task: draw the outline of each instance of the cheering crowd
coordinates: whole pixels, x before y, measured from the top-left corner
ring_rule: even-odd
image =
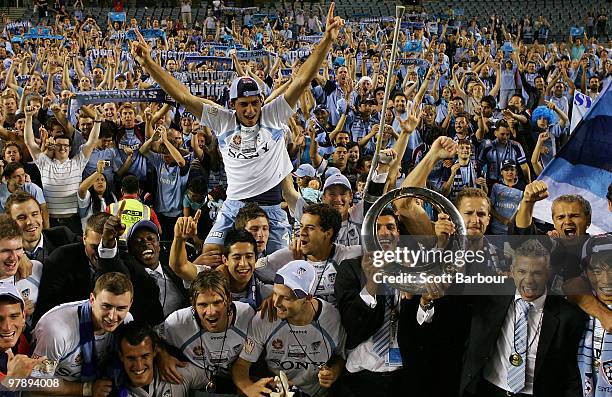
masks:
[[[609,213],[594,213],[585,197],[569,194],[553,197],[551,226],[534,219],[534,206],[549,196],[548,186],[537,178],[571,136],[574,92],[596,101],[612,75],[606,11],[592,16],[587,30],[556,42],[549,39],[550,23],[544,19],[505,22],[496,15],[485,21],[412,12],[404,18],[393,55],[393,17],[347,22],[330,9],[307,13],[298,8],[264,18],[214,3],[205,21],[192,21],[190,1],[183,1],[181,21],[121,19],[114,14],[102,29],[79,1],[72,11],[60,6],[53,17],[37,8],[42,24],[4,19],[0,49],[1,71],[0,308],[0,395],[147,396],[295,396],[612,396],[612,236],[587,234],[592,219],[612,216],[612,183],[608,189]],[[506,276],[504,284],[479,286],[428,283],[420,296],[401,292],[375,281],[378,269],[363,245],[362,225],[373,198],[397,187],[426,187],[450,199],[465,223],[464,237],[457,235],[457,220],[417,198],[401,198],[382,210],[374,225],[384,251],[407,245],[446,252],[458,249],[482,255],[483,261],[457,266],[462,275]],[[13,380],[30,377],[57,381],[26,388]],[[382,148],[377,164],[371,164],[378,140]],[[399,237],[419,235],[418,244]]]

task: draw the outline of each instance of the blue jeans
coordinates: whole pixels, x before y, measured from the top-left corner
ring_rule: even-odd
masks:
[[[269,254],[279,249],[288,247],[291,228],[287,218],[286,212],[281,209],[280,205],[274,205],[272,206],[263,206],[261,207],[266,213],[269,219],[270,225],[270,234],[265,253]],[[246,203],[238,200],[226,200],[217,216],[216,220],[205,241],[206,244],[214,244],[223,245],[225,237],[227,232],[234,227],[235,219],[238,212]]]

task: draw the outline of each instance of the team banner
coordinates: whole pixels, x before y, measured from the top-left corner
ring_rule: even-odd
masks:
[[[405,65],[414,65],[418,67],[424,67],[426,68],[430,66],[430,64],[427,60],[418,58],[401,58],[397,60],[400,64]]]
[[[237,73],[233,71],[220,71],[215,70],[211,71],[180,72],[174,73],[174,77],[178,80],[183,83],[191,83],[214,82],[224,82],[231,81],[237,77]]]
[[[425,26],[426,25],[422,22],[413,22],[410,21],[406,22],[402,22],[401,24],[401,28],[404,29],[423,29]]]
[[[38,39],[48,39],[63,40],[66,38],[61,35],[51,35],[51,29],[47,27],[33,27],[35,28],[30,28],[29,32],[21,36],[15,36],[11,38],[11,42],[21,43],[27,40]]]
[[[283,54],[283,58],[287,61],[291,63],[295,62],[298,58],[299,59],[309,56],[311,53],[311,49],[307,48],[303,48],[301,49],[289,51],[287,53]]]
[[[570,30],[570,35],[575,37],[584,35],[584,27],[571,27]]]
[[[31,22],[27,21],[17,21],[13,22],[9,22],[5,27],[5,30],[12,34],[17,34],[23,32],[21,31],[29,30],[31,27]]]
[[[108,19],[112,21],[113,22],[125,22],[126,20],[126,13],[124,12],[109,12],[108,15]]]
[[[233,64],[232,58],[227,57],[207,56],[197,55],[189,56],[185,57],[184,62],[187,63],[208,63],[220,66],[231,68]]]
[[[422,43],[419,39],[414,41],[407,41],[403,49],[402,50],[403,52],[414,53],[421,53],[423,50]]]
[[[362,18],[360,22],[366,23],[393,22],[395,21],[395,18],[391,17],[379,17],[375,18]]]
[[[438,27],[438,23],[436,22],[428,22],[427,25],[427,31],[428,31],[430,35],[437,35],[438,33],[439,28]]]
[[[241,60],[258,60],[266,57],[270,55],[269,51],[263,50],[256,50],[252,51],[237,51],[236,54],[238,59]]]
[[[230,13],[241,13],[252,12],[256,12],[260,9],[257,7],[248,7],[244,8],[236,7],[221,7],[221,11],[222,11]]]
[[[298,41],[302,42],[313,43],[317,43],[321,40],[323,36],[321,35],[310,35],[306,36],[300,36],[298,37]]]
[[[152,28],[148,29],[141,29],[140,32],[145,40],[152,40],[160,38],[166,41],[166,33],[161,29],[157,29]],[[131,29],[124,33],[114,33],[109,40],[132,41],[136,40],[135,30]]]

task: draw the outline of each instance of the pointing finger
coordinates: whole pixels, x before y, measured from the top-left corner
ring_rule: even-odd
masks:
[[[138,28],[135,28],[134,31],[137,39],[140,44],[146,45],[146,43]]]
[[[199,219],[201,215],[201,209],[198,209],[195,214],[193,219],[196,225],[197,226]]]

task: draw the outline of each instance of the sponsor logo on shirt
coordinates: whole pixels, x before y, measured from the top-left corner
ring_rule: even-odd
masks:
[[[283,349],[284,345],[283,346],[283,341],[280,339],[274,339],[276,340],[272,341],[272,347],[275,349],[279,350]]]
[[[305,358],[306,356],[300,345],[293,345],[289,344],[289,350],[287,356],[291,358]]]
[[[204,350],[203,346],[195,346],[193,349],[193,354],[197,357],[202,357],[204,354]]]
[[[317,341],[312,343],[311,344],[311,350],[314,351],[318,351],[322,342],[321,341]]]

